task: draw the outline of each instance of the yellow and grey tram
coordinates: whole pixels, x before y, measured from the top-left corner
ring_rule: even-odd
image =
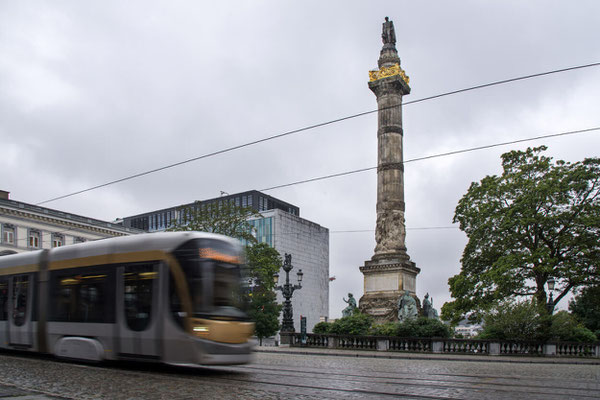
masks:
[[[98,361],[119,359],[157,361],[177,365],[241,364],[251,361],[252,344],[249,340],[254,328],[244,311],[241,282],[242,250],[237,241],[223,236],[196,232],[171,232],[134,235],[0,257],[0,348],[49,353],[64,358]]]

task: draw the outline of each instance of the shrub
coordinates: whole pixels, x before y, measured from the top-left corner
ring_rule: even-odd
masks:
[[[544,331],[545,322],[535,301],[526,301],[518,303],[508,302],[498,306],[484,315],[483,320],[483,330],[478,337],[480,339],[495,339],[506,340],[510,339],[519,340],[541,340],[545,338],[546,334]]]
[[[565,311],[561,311],[552,316],[551,335],[552,339],[564,341],[587,342],[595,342],[597,339],[596,335],[590,330],[586,328],[583,324],[577,321],[572,315]]]
[[[410,320],[399,324],[396,335],[402,337],[438,337],[447,338],[451,337],[453,332],[451,328],[439,320],[422,317]]]
[[[420,317],[414,322],[416,326],[416,337],[428,337],[450,338],[453,334],[453,330],[438,319],[427,318],[425,317]]]
[[[397,333],[399,323],[395,322],[388,322],[384,324],[379,324],[372,326],[370,333],[371,335],[382,336],[395,336]]]
[[[451,328],[439,320],[422,317],[401,323],[397,322],[391,323],[393,322],[373,326],[371,330],[370,334],[388,336],[411,337],[437,337],[448,338],[452,336],[453,332]]]
[[[313,333],[318,334],[325,334],[329,333],[330,329],[331,329],[332,323],[326,322],[320,322],[315,325],[313,329]]]
[[[335,321],[330,328],[328,333],[335,334],[360,335],[368,335],[373,322],[373,318],[367,314],[363,314],[359,312],[355,312],[353,315],[341,318]]]

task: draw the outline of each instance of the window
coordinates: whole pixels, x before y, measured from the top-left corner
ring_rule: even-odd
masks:
[[[83,243],[87,240],[85,238],[79,237],[75,237],[74,239],[74,243]]]
[[[0,279],[0,321],[6,321],[8,318],[8,279]]]
[[[30,230],[29,235],[29,240],[28,244],[30,248],[39,248],[40,246],[40,232],[34,230]]]
[[[128,327],[134,331],[143,331],[147,329],[151,321],[152,311],[153,286],[158,274],[155,270],[155,264],[142,264],[140,265],[130,265],[125,267],[123,278],[124,280],[124,303],[125,315]]]
[[[13,294],[12,298],[13,304],[13,321],[16,326],[21,326],[25,324],[27,311],[28,299],[29,277],[28,275],[17,275],[13,277]]]
[[[49,321],[74,322],[114,323],[115,318],[114,311],[114,281],[113,268],[108,269],[103,267],[92,267],[83,269],[62,270],[51,273],[51,286],[50,290],[51,306]]]
[[[58,247],[60,247],[64,245],[64,238],[63,236],[58,234],[54,234],[52,237],[52,246],[53,248]]]
[[[4,225],[2,231],[2,241],[4,244],[8,244],[15,245],[15,229],[13,226],[9,225]]]

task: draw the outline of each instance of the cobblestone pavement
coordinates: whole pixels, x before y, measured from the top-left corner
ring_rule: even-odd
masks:
[[[357,399],[528,399],[600,399],[600,366],[596,364],[566,364],[512,363],[481,360],[477,362],[460,360],[420,359],[356,358],[317,355],[259,352],[252,364],[241,366],[187,369],[149,364],[129,364],[91,365],[60,362],[54,359],[9,353],[0,353],[0,399],[170,399]]]

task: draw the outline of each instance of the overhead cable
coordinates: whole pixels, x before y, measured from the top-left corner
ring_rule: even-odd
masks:
[[[359,113],[325,122],[312,125],[278,134],[239,145],[220,150],[185,160],[125,177],[64,195],[52,198],[35,204],[40,205],[70,197],[108,186],[137,178],[192,162],[241,149],[268,141],[299,133],[340,122],[374,113],[382,110],[401,106],[403,104],[399,104],[383,108]],[[587,64],[560,69],[493,82],[461,89],[410,101],[404,103],[404,105],[408,105],[456,94],[513,82],[548,75],[591,67],[600,66],[600,62]]]
[[[435,154],[407,160],[402,163],[405,164],[412,162],[420,161],[453,155],[481,150],[486,149],[514,144],[523,142],[539,140],[549,138],[583,133],[600,130],[600,126],[597,127],[566,132],[557,133],[522,139],[480,146],[448,152]],[[324,180],[378,169],[376,166],[347,171],[303,180],[285,184],[270,187],[259,190],[261,191],[268,191],[296,185]]]

